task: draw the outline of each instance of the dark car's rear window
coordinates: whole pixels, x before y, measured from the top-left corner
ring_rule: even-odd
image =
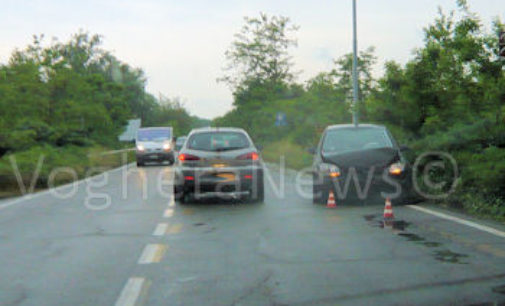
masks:
[[[237,150],[249,147],[251,143],[245,134],[238,132],[203,132],[201,133],[193,134],[188,140],[187,146],[189,149],[205,151],[222,151]]]
[[[339,128],[341,129],[328,130],[324,138],[322,150],[325,153],[342,153],[363,150],[382,148],[392,148],[393,146],[392,142],[384,129],[372,128]]]

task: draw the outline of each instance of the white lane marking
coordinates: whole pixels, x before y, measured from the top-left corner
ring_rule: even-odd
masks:
[[[117,306],[134,306],[137,302],[137,301],[141,294],[145,284],[146,284],[146,279],[138,277],[133,277],[128,280],[119,297],[115,304]]]
[[[429,214],[436,216],[440,218],[452,221],[461,224],[480,230],[500,237],[505,238],[505,232],[496,229],[488,226],[483,225],[470,221],[456,217],[422,207],[415,205],[407,205],[407,207]]]
[[[166,246],[165,245],[157,244],[150,244],[146,245],[138,261],[138,264],[145,264],[156,263],[160,261],[163,254],[166,248]]]
[[[166,223],[159,223],[156,227],[153,233],[154,236],[161,236],[165,235],[168,229],[168,224]]]
[[[175,205],[175,201],[174,196],[172,196],[169,202],[168,207],[174,207]]]
[[[92,179],[105,173],[111,173],[122,170],[124,168],[134,164],[135,163],[130,163],[114,169],[107,171],[101,173],[96,175],[78,180],[74,182],[69,183],[53,188],[48,189],[46,190],[28,194],[19,197],[11,201],[1,204],[0,205],[0,210],[4,209],[19,203],[37,198],[51,192],[56,192],[66,188],[71,187],[75,184],[79,185],[84,182]]]
[[[169,208],[165,210],[163,217],[168,218],[173,216],[174,210],[171,208]]]

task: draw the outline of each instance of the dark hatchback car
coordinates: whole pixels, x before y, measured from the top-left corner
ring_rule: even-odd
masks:
[[[253,202],[262,202],[264,198],[263,166],[257,149],[249,136],[244,130],[235,128],[204,128],[191,131],[179,153],[175,169],[175,185],[174,190],[176,199],[183,203],[193,198],[217,197],[222,198],[246,198]]]
[[[406,148],[400,147],[385,126],[366,124],[361,124],[357,126],[346,124],[329,126],[325,129],[316,149],[312,150],[314,154],[313,170],[313,203],[326,203],[331,189],[334,193],[336,200],[351,202],[362,201],[375,203],[388,197],[395,203],[403,203],[412,197],[412,170],[402,153]]]

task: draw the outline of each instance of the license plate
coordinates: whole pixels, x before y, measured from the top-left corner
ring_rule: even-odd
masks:
[[[148,158],[152,159],[156,159],[159,157],[156,155],[150,155],[150,157]]]
[[[222,168],[226,167],[226,164],[222,163],[217,163],[213,164],[213,167],[216,168]]]
[[[235,179],[235,175],[232,173],[220,173],[215,175],[218,177],[223,178],[228,181],[236,180]]]

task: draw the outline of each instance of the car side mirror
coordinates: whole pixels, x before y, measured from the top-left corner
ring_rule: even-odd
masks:
[[[261,145],[256,145],[256,147],[258,151],[262,151],[263,150],[263,146]]]
[[[411,151],[411,148],[409,146],[405,145],[400,145],[400,151],[403,152]]]
[[[309,154],[314,155],[315,155],[317,150],[316,149],[315,147],[310,147],[312,148],[308,148],[307,151]]]

